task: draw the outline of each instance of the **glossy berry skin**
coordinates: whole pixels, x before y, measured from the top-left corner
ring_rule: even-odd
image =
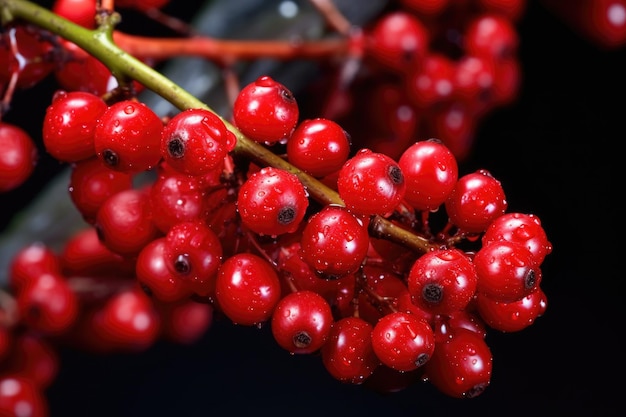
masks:
[[[357,271],[366,257],[369,245],[369,235],[367,230],[363,225],[354,215],[344,208],[339,206],[327,206],[310,217],[302,231],[300,255],[305,262],[320,274],[337,277]]]
[[[410,270],[407,280],[407,285],[413,301],[418,307],[433,314],[450,314],[456,311],[465,309],[472,299],[478,284],[478,277],[473,263],[461,250],[455,248],[451,249],[441,249],[428,252],[417,259]]]
[[[444,394],[454,398],[473,398],[483,393],[491,381],[493,359],[491,351],[482,335],[468,329],[458,328],[446,337],[436,340],[434,354],[424,367],[425,373],[428,381]]]
[[[61,262],[59,257],[55,251],[49,246],[41,242],[33,242],[20,248],[13,256],[10,261],[8,271],[8,282],[11,289],[14,293],[18,293],[27,283],[37,278],[36,277],[45,273],[61,273]]]
[[[0,121],[0,149],[3,149],[0,153],[0,193],[11,191],[19,187],[30,177],[34,170],[38,159],[38,151],[34,141],[26,131],[15,125]]]
[[[71,59],[56,68],[54,72],[55,79],[64,90],[69,91],[85,91],[100,96],[117,86],[117,81],[112,75],[111,71],[100,61],[73,43],[64,39],[59,41],[64,53]]]
[[[382,363],[391,368],[400,371],[412,371],[422,366],[430,360],[435,347],[435,340],[433,331],[428,322],[407,312],[393,312],[382,317],[374,326],[372,333],[372,345],[375,353]]]
[[[264,144],[270,145],[289,139],[299,120],[299,109],[298,104],[293,94],[287,87],[268,76],[264,75],[244,87],[237,96],[233,106],[233,120],[236,127],[248,138]]]
[[[500,60],[510,58],[515,56],[518,48],[519,41],[517,32],[512,21],[501,14],[495,13],[484,13],[478,15],[470,21],[465,31],[464,38],[464,49],[467,54],[494,60]]]
[[[259,256],[249,253],[239,253],[230,257],[221,265],[217,274],[215,286],[215,297],[220,309],[233,323],[247,326],[260,324],[269,320],[281,296],[281,284],[277,272],[269,262]]]
[[[494,300],[504,302],[511,302],[519,300],[533,292],[540,285],[542,278],[542,272],[533,255],[526,247],[519,243],[501,240],[492,242],[480,248],[476,253],[473,260],[478,278],[477,291],[483,293]]]
[[[94,144],[97,156],[111,169],[132,173],[144,171],[155,167],[161,159],[160,147],[163,124],[158,115],[145,104],[131,100],[123,100],[112,105],[102,114],[97,123],[94,138]]]
[[[332,311],[327,301],[320,295],[312,291],[304,290],[291,293],[281,298],[274,310],[271,320],[271,328],[273,336],[279,346],[293,354],[310,354],[319,350],[328,340],[333,321]]]
[[[165,237],[161,237],[153,240],[143,247],[139,253],[136,260],[136,277],[143,290],[150,296],[165,303],[171,303],[186,299],[191,296],[193,292],[190,286],[184,281],[175,276],[170,270],[166,255],[167,241]]]
[[[536,319],[544,314],[547,308],[547,298],[542,289],[539,287],[528,295],[519,300],[507,303],[493,300],[484,294],[478,293],[475,300],[476,310],[479,315],[489,327],[504,332],[515,332],[523,330],[535,322]]]
[[[234,134],[227,129],[223,121],[215,114],[207,110],[198,108],[185,110],[172,117],[164,126],[160,145],[163,158],[171,168],[185,174],[196,176],[205,174],[218,167],[222,164],[228,152],[234,148],[236,141]]]
[[[220,240],[210,227],[199,221],[180,222],[171,227],[166,236],[166,245],[164,249],[164,254],[167,266],[176,279],[182,280],[195,293],[202,296],[209,296],[213,294],[214,290],[215,277],[222,262],[223,251]]]
[[[420,66],[429,48],[430,37],[428,30],[419,18],[410,12],[400,10],[386,14],[378,18],[375,24],[369,31],[369,41],[367,49],[367,55],[384,67],[398,73],[405,73],[409,70]]]
[[[49,417],[49,412],[48,404],[42,389],[26,376],[20,373],[11,373],[0,376],[0,415],[8,417],[26,415],[29,417]]]
[[[133,286],[122,290],[108,298],[103,306],[94,313],[93,320],[93,328],[111,351],[141,351],[150,347],[157,339],[160,333],[160,318],[148,296],[138,287]]]
[[[46,151],[56,159],[65,162],[75,162],[89,158],[96,155],[94,144],[95,129],[99,119],[108,108],[104,100],[98,96],[87,92],[76,91],[72,92],[59,91],[54,94],[51,104],[47,108],[43,123],[42,136]]]
[[[330,331],[328,339],[321,349],[322,363],[331,376],[340,381],[353,384],[361,384],[369,377],[380,364],[380,361],[374,352],[372,346],[372,325],[361,318],[348,316],[334,322]]]
[[[296,175],[282,169],[270,167],[266,167],[251,174],[241,186],[237,198],[237,208],[243,224],[255,233],[273,236],[295,232],[304,218],[309,204],[308,193]]]
[[[0,62],[4,63],[0,67],[0,84],[6,86],[14,75],[16,75],[15,86],[20,89],[26,89],[33,86],[47,77],[55,67],[53,60],[49,59],[53,46],[48,41],[41,30],[29,25],[6,25],[0,37]]]
[[[109,197],[121,191],[133,188],[133,180],[132,175],[125,172],[113,170],[104,165],[101,160],[94,155],[90,158],[73,163],[71,167],[70,182],[68,188],[70,197],[74,205],[87,223],[94,224],[97,213],[100,208]]]
[[[534,256],[537,264],[541,264],[544,260],[546,256],[552,252],[552,245],[549,240],[539,218],[535,214],[515,213],[505,213],[493,221],[486,230],[482,238],[482,245],[484,246],[494,241],[503,240],[520,243],[524,245]]]
[[[405,81],[407,90],[407,95],[413,105],[420,109],[429,109],[450,99],[453,93],[454,86],[455,66],[454,61],[446,55],[441,53],[434,52],[426,55],[423,59],[423,64],[417,69],[413,71],[407,76]]]
[[[20,319],[27,327],[47,335],[59,335],[73,325],[78,315],[79,307],[78,297],[64,277],[57,273],[44,273],[35,277],[24,286],[16,296],[17,305]]]
[[[365,215],[383,215],[393,210],[405,196],[406,186],[403,173],[396,161],[384,154],[365,149],[361,149],[357,154],[348,160],[339,171],[337,182],[338,191],[347,208],[355,213]]]
[[[56,14],[69,20],[86,28],[92,29],[95,27],[96,5],[96,0],[55,0],[51,10]]]
[[[113,252],[125,256],[136,256],[144,246],[160,234],[151,217],[148,193],[144,190],[136,189],[130,189],[118,192],[107,199],[98,211],[94,225],[103,244]]]
[[[350,154],[351,139],[348,133],[338,124],[330,119],[322,118],[303,120],[296,128],[287,142],[286,150],[288,159],[291,164],[313,176],[320,178],[338,171],[347,160]]]
[[[461,230],[470,233],[481,233],[497,218],[505,213],[508,203],[501,183],[486,170],[479,170],[460,177],[451,193],[445,201],[445,208],[451,222]]]
[[[159,303],[155,305],[159,314],[162,319],[161,323],[161,337],[172,342],[185,345],[190,345],[198,341],[212,326],[214,319],[214,308],[211,304],[199,302],[190,299],[172,303]]]
[[[403,173],[406,185],[405,199],[414,209],[432,211],[436,210],[443,204],[454,188],[458,179],[458,165],[454,154],[438,138],[415,142],[402,153],[398,163]]]

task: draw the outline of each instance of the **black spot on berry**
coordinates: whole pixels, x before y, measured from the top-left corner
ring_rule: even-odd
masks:
[[[111,167],[115,167],[119,165],[119,157],[117,153],[110,149],[105,149],[102,153],[103,162],[108,166]]]
[[[537,277],[534,269],[529,269],[529,270],[526,275],[524,280],[525,288],[527,290],[531,289],[535,286],[537,281]]]
[[[188,255],[184,254],[179,254],[176,258],[174,262],[174,270],[179,273],[182,274],[188,274],[191,270],[191,265],[188,258]]]
[[[296,210],[292,207],[291,206],[287,206],[280,209],[278,213],[277,219],[279,224],[283,225],[287,225],[293,222],[295,218],[296,214]]]
[[[168,143],[168,154],[173,158],[179,159],[183,157],[185,153],[185,145],[183,140],[177,136],[173,136]]]
[[[415,362],[415,364],[418,368],[419,367],[423,365],[430,359],[430,355],[426,354],[427,353],[423,353],[419,355]]]
[[[422,295],[423,299],[429,303],[434,304],[441,302],[443,295],[443,287],[439,284],[434,283],[430,283],[425,285],[422,291]]]
[[[390,165],[388,169],[388,175],[391,180],[394,184],[402,184],[404,181],[403,175],[402,171],[399,166],[394,165]]]
[[[286,101],[293,102],[295,101],[295,98],[293,94],[288,90],[283,88],[280,92],[281,95]]]
[[[293,340],[294,345],[298,348],[304,348],[308,347],[311,343],[312,339],[308,333],[304,331],[300,331],[294,335]]]

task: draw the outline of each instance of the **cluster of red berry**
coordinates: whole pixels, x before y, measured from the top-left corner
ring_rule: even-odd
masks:
[[[299,101],[287,87],[266,74],[238,90],[230,122],[199,105],[162,118],[135,96],[140,78],[117,88],[109,82],[102,92],[102,77],[82,78],[90,61],[103,66],[108,81],[112,73],[92,56],[74,63],[82,69],[61,85],[45,112],[42,137],[46,152],[72,169],[68,193],[86,225],[58,250],[35,241],[14,255],[8,273],[8,287],[0,302],[0,414],[46,416],[47,408],[43,394],[58,370],[53,346],[58,343],[102,353],[146,350],[160,338],[193,344],[219,316],[242,326],[269,326],[278,345],[293,354],[319,354],[324,367],[336,380],[361,385],[371,380],[402,378],[429,382],[450,397],[469,398],[480,395],[491,382],[492,353],[485,339],[488,329],[507,332],[524,330],[546,311],[547,299],[541,288],[541,264],[552,248],[537,215],[510,211],[502,183],[485,169],[460,174],[458,162],[468,151],[443,131],[433,130],[426,140],[417,129],[403,130],[404,140],[385,151],[368,137],[362,144],[340,120],[321,109],[319,117],[302,120]],[[462,105],[472,109],[470,119],[514,97],[509,68],[517,68],[514,53],[517,40],[511,23],[522,13],[523,1],[483,1],[469,2],[401,1],[405,11],[394,11],[378,19],[362,52],[379,66],[371,80],[392,82],[394,102],[374,100],[393,126],[406,122],[398,110],[400,90],[415,95],[409,109],[427,120],[451,119],[442,115]],[[67,71],[66,61],[41,61],[42,56],[66,57],[69,43],[20,23],[3,30],[0,59],[7,62],[0,80],[11,88],[28,88],[53,72]],[[37,155],[31,138],[18,127],[0,122],[0,190],[14,190],[33,172]],[[462,25],[467,55],[455,61],[431,50],[426,37],[449,32]],[[354,110],[362,110],[356,96],[366,77],[354,83]],[[68,2],[58,0],[56,12],[71,18],[63,7]],[[413,79],[411,90],[396,83]],[[392,77],[380,75],[384,66]],[[30,415],[17,408],[29,407]]]

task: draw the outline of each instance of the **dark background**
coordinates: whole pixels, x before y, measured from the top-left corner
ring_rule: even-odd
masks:
[[[292,356],[277,347],[267,329],[242,328],[218,321],[204,338],[189,348],[162,343],[139,355],[96,356],[74,351],[61,351],[61,371],[48,392],[52,417],[87,416],[194,416],[234,414],[293,415],[297,416],[354,415],[424,416],[453,414],[526,416],[531,415],[618,416],[624,389],[623,310],[623,250],[620,244],[623,206],[617,201],[623,191],[621,146],[626,136],[626,49],[607,51],[588,41],[536,1],[529,1],[524,18],[518,23],[523,82],[517,102],[492,114],[478,129],[473,158],[461,167],[463,172],[484,166],[503,182],[510,210],[538,214],[555,249],[543,263],[543,288],[548,298],[547,313],[524,331],[507,334],[491,331],[487,337],[495,358],[491,385],[481,396],[467,401],[448,398],[424,383],[384,396],[362,387],[340,384],[327,375],[318,356]],[[46,85],[18,94],[5,120],[14,121],[40,135],[38,128],[53,85]],[[3,227],[43,186],[51,174],[60,170],[56,162],[44,158],[34,177],[20,191],[0,197],[3,210]],[[189,12],[172,6],[169,10],[185,18]]]

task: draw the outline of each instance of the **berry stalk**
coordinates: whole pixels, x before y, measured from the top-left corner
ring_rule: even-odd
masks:
[[[3,25],[14,19],[22,19],[38,26],[74,43],[95,57],[108,67],[122,86],[130,80],[135,80],[154,92],[181,110],[193,108],[203,108],[216,114],[237,138],[237,143],[233,153],[242,155],[261,165],[276,167],[295,174],[306,188],[309,194],[318,201],[325,204],[345,205],[337,193],[313,177],[300,170],[258,143],[249,139],[231,123],[223,118],[207,105],[173,82],[116,44],[113,33],[119,18],[117,13],[102,13],[98,28],[90,30],[73,23],[32,2],[21,0],[0,0],[0,15]],[[378,237],[401,243],[418,252],[427,252],[434,247],[427,239],[395,227],[383,217],[375,216],[374,227],[369,230]],[[334,43],[327,45],[335,52],[341,52]],[[292,46],[292,54],[303,52],[296,46]],[[328,53],[320,45],[318,53]],[[180,42],[191,42],[187,39]]]

